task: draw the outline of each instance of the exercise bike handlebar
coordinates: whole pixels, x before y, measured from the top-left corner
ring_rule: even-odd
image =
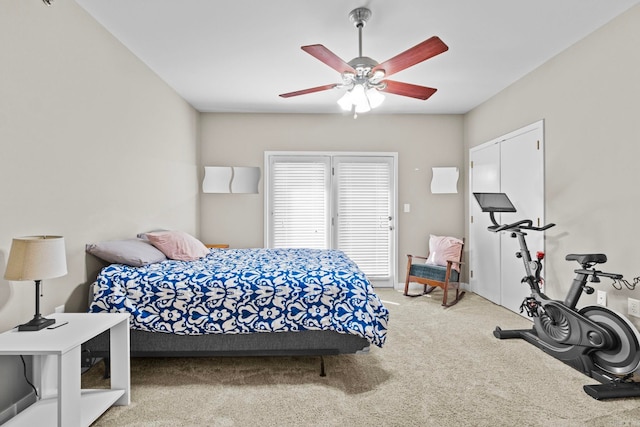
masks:
[[[491,219],[494,225],[488,227],[488,230],[493,232],[508,231],[519,231],[523,229],[535,231],[544,231],[556,225],[553,222],[540,227],[533,226],[533,221],[530,219],[521,220],[510,224],[499,224],[496,222],[492,211],[491,215]]]
[[[612,273],[608,273],[598,270],[578,269],[580,270],[575,270],[574,272],[579,274],[583,274],[587,276],[591,276],[591,275],[600,277],[606,277],[615,280],[620,280],[624,277],[623,276],[622,274]]]

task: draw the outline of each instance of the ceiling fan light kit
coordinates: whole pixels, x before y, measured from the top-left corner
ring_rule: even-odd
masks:
[[[374,87],[365,90],[365,86],[360,84],[354,84],[354,86],[345,93],[337,102],[344,111],[354,111],[354,117],[359,113],[364,113],[381,105],[384,100],[384,96]]]
[[[364,113],[381,105],[384,100],[383,92],[425,100],[435,93],[436,89],[386,79],[391,75],[424,61],[448,50],[447,46],[436,35],[382,63],[362,55],[362,30],[373,13],[367,8],[361,7],[351,11],[349,15],[350,20],[358,30],[359,36],[359,56],[347,63],[321,44],[300,47],[306,52],[335,70],[341,73],[342,83],[330,84],[283,94],[279,96],[287,98],[337,88],[346,90],[345,94],[337,101],[342,110],[353,112],[356,119],[358,113]]]

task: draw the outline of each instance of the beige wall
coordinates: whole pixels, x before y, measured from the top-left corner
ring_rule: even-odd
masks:
[[[464,224],[462,208],[463,194],[434,195],[430,193],[431,168],[435,166],[456,166],[462,169],[463,153],[462,116],[452,115],[433,116],[415,115],[396,116],[372,114],[359,116],[357,120],[345,115],[320,115],[214,114],[201,114],[201,166],[259,166],[263,169],[265,151],[347,151],[398,152],[398,201],[400,208],[405,203],[411,203],[411,213],[399,212],[398,235],[398,254],[399,276],[403,280],[407,253],[426,254],[429,233],[462,235]],[[233,194],[201,194],[201,238],[210,243],[227,243],[234,247],[262,247],[264,243],[264,192],[261,179],[259,195]],[[462,193],[464,177],[461,176],[459,189]]]
[[[602,270],[621,273],[630,279],[640,275],[638,242],[640,235],[637,218],[640,207],[637,160],[640,156],[640,53],[640,6],[636,6],[607,25],[560,54],[465,116],[465,156],[469,148],[541,119],[545,121],[545,186],[546,219],[558,225],[547,232],[547,262],[545,275],[549,296],[559,298],[567,292],[575,266],[563,259],[567,253],[605,252],[609,258]],[[626,296],[640,297],[639,292],[615,291],[607,279],[595,287],[607,291],[611,307],[626,314]],[[595,295],[582,297],[581,304],[595,303]]]
[[[161,226],[196,232],[198,211],[197,152],[198,113],[98,24],[72,0],[61,0],[48,7],[38,0],[5,0],[0,3],[0,50],[1,54],[0,105],[0,213],[0,332],[29,320],[34,314],[33,284],[26,282],[6,282],[3,277],[12,237],[36,234],[59,234],[65,236],[69,274],[61,278],[45,281],[41,310],[44,315],[64,303],[69,311],[86,309],[87,270],[93,268],[83,246],[96,240],[134,237],[138,232]]]

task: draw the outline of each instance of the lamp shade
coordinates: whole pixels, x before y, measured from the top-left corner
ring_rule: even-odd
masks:
[[[367,90],[367,95],[371,109],[376,108],[380,106],[383,102],[385,98],[379,90],[374,88],[372,88]]]
[[[59,277],[67,274],[67,268],[64,238],[60,236],[28,236],[13,239],[6,270],[4,277],[7,280],[19,281],[34,280],[41,280]]]

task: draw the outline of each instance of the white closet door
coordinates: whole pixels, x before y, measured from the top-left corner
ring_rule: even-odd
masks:
[[[523,219],[532,219],[535,225],[544,224],[544,169],[543,146],[543,122],[540,121],[469,150],[472,164],[470,171],[470,205],[469,250],[470,280],[471,289],[478,294],[517,313],[523,300],[530,292],[528,286],[520,282],[526,273],[521,259],[514,256],[519,249],[517,239],[511,238],[509,233],[504,232],[497,234],[488,231],[487,227],[490,223],[489,214],[481,212],[472,192],[505,192],[517,209],[517,213],[503,213],[495,216],[500,223],[508,223]],[[533,258],[537,251],[544,251],[544,236],[542,232],[527,232],[527,242]]]
[[[535,128],[509,138],[501,143],[501,192],[506,193],[518,211],[514,213],[502,213],[502,220],[505,224],[524,219],[532,219],[536,226],[544,224],[544,186],[543,165],[542,128]],[[510,237],[510,233],[502,232],[501,237],[502,256],[501,281],[501,304],[513,311],[518,312],[523,299],[530,294],[530,289],[526,284],[520,283],[525,274],[522,258],[516,258],[515,254],[520,250],[517,239]],[[544,232],[531,231],[525,236],[532,258],[535,258],[537,251],[544,251]]]
[[[500,269],[501,260],[500,251],[500,238],[498,234],[490,232],[487,228],[491,223],[488,213],[482,212],[473,195],[471,193],[470,206],[471,219],[468,252],[470,285],[473,292],[497,304],[501,304]],[[470,158],[472,167],[470,172],[472,192],[500,192],[500,144],[494,143],[470,152]]]

